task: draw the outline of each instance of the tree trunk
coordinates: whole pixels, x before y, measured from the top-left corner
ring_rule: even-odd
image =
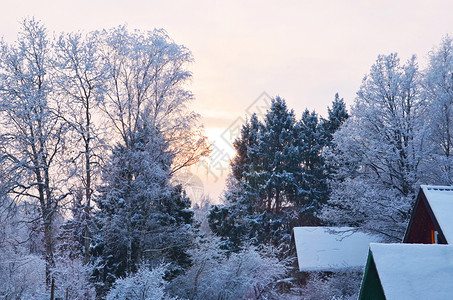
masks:
[[[47,219],[46,221],[45,219],[44,230],[45,249],[46,251],[46,282],[47,286],[51,285],[53,279],[51,275],[51,270],[54,265],[53,251],[52,226],[51,220]]]
[[[50,300],[54,300],[54,294],[55,286],[55,282],[53,278],[51,282],[51,287]]]
[[[128,217],[127,224],[128,236],[127,240],[127,244],[126,271],[127,275],[131,274],[132,266],[132,247],[131,226],[129,218]]]
[[[85,165],[86,179],[85,194],[86,200],[84,212],[85,216],[84,217],[84,263],[88,264],[90,256],[89,257],[90,236],[88,223],[90,219],[91,207],[91,197],[92,193],[91,184],[91,170],[90,151],[91,153],[90,145],[91,137],[90,133],[91,121],[89,101],[87,97],[86,104],[86,112],[85,110],[86,118],[85,131],[86,136],[85,145]]]

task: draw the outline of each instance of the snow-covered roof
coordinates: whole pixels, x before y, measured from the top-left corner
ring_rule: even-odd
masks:
[[[425,195],[435,217],[448,243],[453,243],[453,186],[434,186],[422,185],[421,187]]]
[[[332,271],[350,267],[361,267],[365,266],[370,242],[379,242],[377,237],[358,231],[357,228],[347,227],[294,227],[294,233],[298,262],[300,271]]]
[[[428,299],[433,300],[448,299],[452,299],[453,291],[453,245],[409,244],[376,244],[372,243],[370,247],[382,287],[387,300],[401,300]]]

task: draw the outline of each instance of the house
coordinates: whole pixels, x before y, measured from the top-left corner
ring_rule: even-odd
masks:
[[[323,271],[333,272],[352,267],[363,268],[366,262],[368,250],[370,242],[379,242],[378,237],[358,231],[357,228],[347,227],[294,227],[293,232],[299,268],[300,272]]]
[[[453,187],[449,186],[437,186],[421,185],[411,217],[402,243],[435,244],[448,244],[453,243]]]
[[[453,245],[434,245],[412,244],[379,244],[371,243],[369,249],[369,253],[361,288],[360,293],[359,300],[410,300],[425,299],[436,300],[453,299]]]

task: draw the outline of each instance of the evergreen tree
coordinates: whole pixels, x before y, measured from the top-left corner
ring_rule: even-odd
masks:
[[[300,158],[296,144],[297,138],[295,128],[296,122],[293,110],[289,111],[284,100],[278,97],[273,100],[270,108],[265,117],[264,128],[260,142],[260,150],[262,158],[262,168],[263,172],[260,173],[259,180],[262,199],[265,200],[264,206],[268,213],[272,213],[279,214],[284,206],[291,202],[294,202],[299,184],[296,180],[301,171],[301,167],[299,162]]]
[[[336,93],[334,101],[332,103],[332,108],[328,107],[328,119],[322,119],[322,126],[324,130],[326,146],[331,147],[332,145],[333,134],[336,132],[349,116],[343,98],[340,98],[338,93]]]
[[[288,109],[284,100],[278,97],[272,100],[271,106],[262,123],[255,115],[242,127],[241,135],[234,143],[237,153],[231,164],[232,170],[225,195],[225,205],[215,206],[210,210],[209,219],[211,229],[219,235],[225,238],[224,247],[230,250],[238,250],[244,240],[251,241],[256,244],[260,244],[269,242],[280,245],[289,245],[291,229],[294,222],[295,214],[293,208],[300,194],[300,188],[303,177],[303,167],[298,145],[299,139],[294,112]]]
[[[228,192],[225,195],[225,201],[226,205],[219,205],[213,206],[209,213],[208,217],[210,226],[213,231],[220,236],[227,237],[222,244],[222,248],[234,251],[239,251],[241,243],[245,236],[250,236],[250,217],[259,211],[260,204],[260,200],[258,184],[258,168],[261,163],[261,159],[259,145],[259,137],[262,131],[263,126],[254,113],[250,120],[246,121],[241,130],[241,136],[234,141],[233,145],[236,150],[236,155],[231,162],[232,171],[228,178],[226,183]]]
[[[301,119],[298,124],[299,147],[300,157],[302,161],[303,173],[303,177],[300,181],[299,192],[299,196],[296,205],[301,220],[301,224],[308,225],[318,225],[319,221],[315,214],[320,211],[321,205],[328,199],[327,173],[325,166],[324,160],[321,154],[326,139],[317,115],[314,111],[310,113],[307,108],[304,112]]]
[[[316,113],[305,110],[300,120],[296,121],[294,112],[288,109],[285,101],[278,96],[273,101],[262,122],[254,115],[242,126],[241,135],[233,144],[237,152],[231,163],[232,171],[228,180],[225,196],[225,204],[212,207],[209,214],[210,227],[217,234],[224,238],[224,247],[235,251],[239,250],[243,241],[251,241],[256,244],[271,243],[278,245],[289,245],[291,231],[294,226],[323,224],[318,215],[329,197],[328,178],[332,169],[326,162],[322,154],[325,149],[333,147],[331,141],[334,133],[348,117],[344,101],[336,94],[332,107],[328,109],[329,115],[328,119],[319,119]]]
[[[209,221],[211,229],[219,235],[227,238],[222,245],[223,248],[235,251],[238,251],[242,240],[250,230],[250,221],[249,217],[258,212],[261,205],[259,192],[258,177],[260,173],[259,169],[262,164],[261,159],[259,145],[260,142],[259,137],[263,129],[263,126],[254,113],[250,120],[246,121],[241,130],[241,136],[234,141],[233,145],[236,150],[236,155],[231,162],[232,171],[228,178],[226,183],[228,192],[224,194],[227,205],[218,205],[213,207],[209,213]]]
[[[96,254],[101,257],[102,265],[98,270],[97,275],[106,286],[99,292],[104,293],[117,278],[135,273],[143,262],[159,264],[163,259],[173,264],[172,271],[176,273],[188,266],[190,262],[186,252],[188,241],[188,232],[183,227],[192,223],[192,211],[188,210],[190,203],[180,186],[173,187],[170,183],[170,165],[173,156],[169,150],[165,141],[155,128],[150,128],[146,123],[141,126],[128,147],[118,144],[113,151],[112,157],[104,174],[105,184],[102,195],[97,201],[99,209],[97,219],[101,229]]]
[[[236,198],[237,199],[243,199],[248,212],[252,213],[260,206],[259,199],[259,177],[259,173],[263,171],[263,158],[261,154],[260,136],[263,131],[263,124],[259,121],[257,115],[253,114],[250,120],[246,122],[241,131],[241,137],[235,140],[233,145],[237,152],[231,163],[232,171],[232,176],[237,182],[241,183],[241,187],[244,197]]]
[[[324,176],[320,177],[319,186],[321,187],[322,199],[321,203],[322,205],[326,203],[330,196],[331,191],[328,182],[333,179],[333,176],[339,166],[334,164],[334,160],[325,160],[334,151],[335,145],[333,141],[334,133],[338,131],[344,123],[349,117],[344,100],[340,98],[338,93],[336,93],[335,98],[332,103],[332,108],[328,107],[328,119],[321,118],[319,125],[322,132],[322,137],[320,141],[323,145],[322,153],[318,153],[319,157],[318,159],[324,164]]]
[[[208,155],[210,151],[207,141],[198,125],[198,115],[188,109],[188,104],[192,99],[192,93],[186,89],[192,73],[185,67],[193,60],[189,49],[175,43],[163,30],[145,31],[130,31],[124,26],[100,32],[99,37],[102,47],[106,91],[102,109],[118,142],[114,148],[110,160],[104,169],[102,194],[97,200],[98,210],[97,221],[100,228],[94,252],[100,263],[96,276],[101,284],[100,295],[104,295],[110,286],[116,279],[136,272],[142,263],[156,264],[165,261],[171,263],[168,276],[175,276],[191,263],[186,252],[190,236],[186,229],[192,222],[192,213],[189,209],[190,203],[181,187],[169,184],[172,174],[183,168],[198,162],[200,158]]]

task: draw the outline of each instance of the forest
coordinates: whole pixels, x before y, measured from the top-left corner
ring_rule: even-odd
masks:
[[[379,55],[364,78],[349,110],[339,94],[334,95],[326,118],[307,108],[299,118],[282,97],[275,97],[263,118],[255,114],[248,117],[233,145],[236,151],[220,204],[194,203],[174,178],[189,168],[209,159],[212,148],[197,113],[190,109],[194,96],[190,90],[192,55],[190,50],[174,41],[163,29],[140,31],[123,26],[86,33],[74,32],[51,35],[40,20],[25,18],[15,43],[0,42],[0,299],[309,299],[356,299],[361,278],[361,270],[348,270],[338,275],[313,274],[305,278],[297,269],[291,232],[295,226],[349,226],[378,235],[385,241],[393,242],[402,240],[420,184],[452,185],[453,163],[453,39],[447,35],[428,53],[424,68],[420,68],[415,55],[403,62],[396,53]]]

